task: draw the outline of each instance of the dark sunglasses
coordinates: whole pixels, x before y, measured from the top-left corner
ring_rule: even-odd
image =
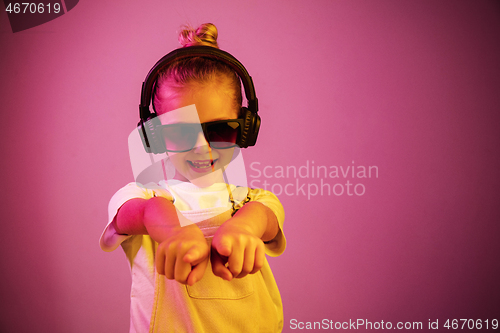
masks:
[[[159,126],[165,142],[167,152],[185,152],[194,148],[196,144],[201,129],[207,142],[208,142],[211,148],[218,149],[227,149],[237,146],[240,141],[244,119],[232,119],[230,120],[222,120],[200,124],[194,123],[180,123],[168,125],[163,125]]]

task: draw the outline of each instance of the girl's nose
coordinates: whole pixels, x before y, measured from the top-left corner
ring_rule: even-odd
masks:
[[[195,142],[195,147],[193,148],[194,152],[199,153],[204,153],[210,151],[209,143],[207,141],[205,137],[203,132],[200,131],[200,133],[198,135],[196,143]]]

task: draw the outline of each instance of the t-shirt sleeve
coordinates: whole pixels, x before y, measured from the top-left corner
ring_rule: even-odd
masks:
[[[110,200],[108,207],[108,223],[101,236],[99,243],[102,250],[109,252],[114,250],[123,242],[133,236],[119,234],[114,227],[113,221],[115,218],[120,207],[129,200],[136,198],[149,199],[156,196],[165,197],[173,202],[173,196],[165,189],[155,184],[151,184],[143,185],[138,183],[132,182],[117,191]]]
[[[249,189],[248,195],[250,200],[259,202],[263,204],[272,210],[276,217],[279,225],[279,230],[276,236],[272,240],[265,242],[266,248],[266,254],[273,257],[278,256],[283,253],[286,247],[286,239],[283,232],[283,225],[285,217],[284,209],[281,203],[277,197],[271,192],[265,190],[259,189]]]

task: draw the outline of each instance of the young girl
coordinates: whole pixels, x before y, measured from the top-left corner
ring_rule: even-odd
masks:
[[[194,50],[202,46],[217,48],[217,28],[212,24],[204,24],[195,30],[186,29],[180,33],[179,40],[187,52],[193,50],[193,55],[174,61],[160,71],[153,88],[154,121],[161,121],[154,126],[155,133],[161,133],[168,159],[175,169],[174,179],[162,180],[155,186],[130,183],[115,194],[109,204],[109,222],[100,239],[101,249],[111,251],[121,245],[130,263],[132,275],[131,306],[131,332],[280,332],[283,326],[283,318],[281,298],[265,255],[278,256],[284,251],[286,242],[282,230],[284,211],[278,199],[268,191],[235,186],[224,181],[225,170],[232,160],[235,147],[245,135],[247,111],[242,105],[240,77],[226,62],[215,56],[199,56]]]

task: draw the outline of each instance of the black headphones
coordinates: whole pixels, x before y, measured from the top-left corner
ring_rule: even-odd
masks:
[[[247,102],[247,107],[242,107],[241,113],[243,116],[244,123],[241,137],[237,143],[239,147],[244,148],[255,145],[260,127],[261,120],[258,114],[258,100],[256,96],[252,79],[243,65],[229,53],[210,46],[191,46],[174,50],[163,57],[151,68],[142,85],[141,102],[139,106],[140,118],[138,125],[138,129],[145,149],[147,153],[161,154],[166,152],[165,143],[160,131],[156,131],[156,127],[162,125],[156,113],[150,111],[150,106],[152,102],[153,89],[158,77],[159,73],[175,61],[182,59],[193,57],[203,57],[219,61],[231,68],[239,77],[243,85]]]

